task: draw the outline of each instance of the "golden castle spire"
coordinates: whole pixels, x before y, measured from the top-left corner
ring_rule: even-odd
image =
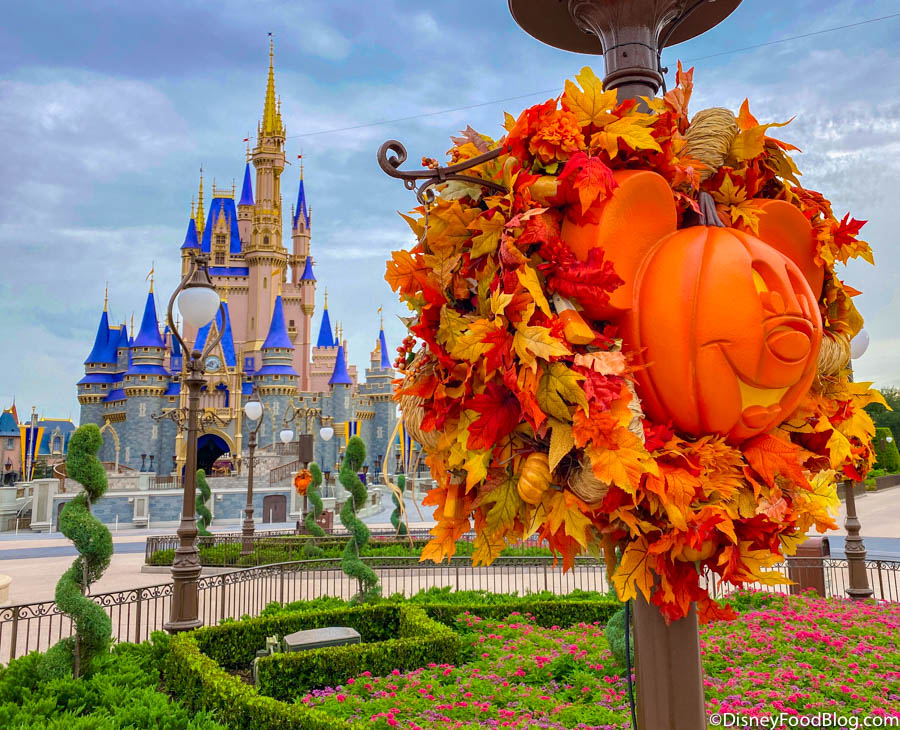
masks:
[[[198,197],[196,218],[198,233],[198,237],[202,237],[203,232],[205,225],[204,214],[203,191],[203,169],[201,164],[200,171],[200,176]]]
[[[283,136],[284,132],[281,120],[279,105],[275,94],[274,71],[274,38],[270,32],[270,62],[268,74],[266,94],[263,115],[261,126],[261,135],[267,137],[278,137]]]
[[[107,280],[105,288],[104,303],[104,307],[103,311],[106,312],[108,311],[108,282]]]
[[[325,288],[324,293],[324,310],[327,310],[328,306],[328,295],[327,288]]]
[[[195,198],[196,197],[192,196],[191,205],[190,219],[195,221]]]

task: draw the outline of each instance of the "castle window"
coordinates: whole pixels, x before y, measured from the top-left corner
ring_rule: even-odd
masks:
[[[263,282],[263,289],[266,289],[267,287],[267,278],[264,277]]]
[[[14,446],[13,442],[13,438],[8,437],[6,440],[6,448],[11,450]]]
[[[142,416],[146,416],[146,405],[145,403],[141,403],[140,405],[139,403],[139,411],[138,415],[144,417]]]
[[[91,390],[91,389],[92,386],[89,384],[86,385],[85,386],[85,390]]]
[[[145,381],[147,380],[147,376],[145,375],[141,375],[140,378],[141,381]]]
[[[377,438],[381,439],[382,437],[383,439],[383,429],[382,427],[378,427],[377,430]]]
[[[107,389],[107,384],[101,384],[101,389],[103,390]]]
[[[275,381],[280,380],[280,376],[278,375],[274,375],[273,378]]]
[[[216,245],[224,247],[226,242],[226,236],[223,234],[217,234],[216,237]]]
[[[225,252],[217,252],[215,255],[215,265],[220,266],[225,264]]]
[[[290,321],[289,319],[289,328],[295,328],[295,322],[292,318]]]
[[[269,244],[269,238],[266,234],[263,239],[263,244],[264,246],[268,246]]]
[[[52,442],[51,449],[52,453],[60,453],[62,449],[62,441],[60,436],[55,436]]]

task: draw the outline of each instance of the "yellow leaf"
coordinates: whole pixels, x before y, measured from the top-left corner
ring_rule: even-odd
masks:
[[[429,213],[429,223],[426,240],[431,253],[441,253],[445,255],[450,255],[459,251],[464,243],[473,235],[467,225],[480,214],[480,209],[472,207],[463,207],[458,200],[448,201],[437,198]]]
[[[573,371],[561,362],[555,362],[550,364],[540,382],[537,394],[538,404],[545,413],[560,421],[568,421],[571,417],[568,404],[579,405],[587,412],[588,402],[580,383],[585,377]]]
[[[617,448],[607,448],[590,445],[586,447],[585,452],[590,458],[592,470],[597,479],[608,484],[614,484],[630,494],[634,494],[644,473],[659,474],[657,462],[646,452],[639,438],[625,428],[619,426],[616,430]]]
[[[562,98],[562,107],[576,115],[579,126],[584,127],[592,124],[599,127],[603,126],[614,118],[611,114],[617,103],[617,94],[615,90],[604,91],[600,80],[589,67],[585,67],[575,77],[580,85],[581,89],[569,80],[565,81],[565,91]]]
[[[852,450],[851,445],[847,437],[837,429],[833,429],[827,444],[829,450],[830,460],[830,464],[833,469],[840,469],[848,458],[852,458]]]
[[[532,296],[536,304],[547,317],[553,317],[549,304],[543,292],[543,288],[541,284],[536,271],[533,267],[527,265],[516,270],[519,281]]]
[[[583,547],[587,548],[587,529],[591,523],[581,510],[578,499],[568,491],[551,490],[549,493],[545,493],[543,503],[547,512],[547,523],[551,532],[555,533],[560,527],[564,525],[565,534],[574,539]]]
[[[570,355],[571,351],[561,342],[552,335],[549,327],[521,325],[517,328],[513,341],[513,346],[522,363],[530,367],[534,373],[537,369],[536,357],[549,361],[551,357],[559,357]]]
[[[472,561],[474,566],[485,565],[489,565],[500,555],[507,545],[506,540],[501,537],[497,537],[485,529],[477,534],[473,542],[473,546]]]
[[[745,188],[741,186],[735,186],[733,181],[730,175],[726,174],[720,187],[717,191],[712,191],[712,196],[716,202],[724,206],[731,206],[738,205],[746,201],[747,197]]]
[[[513,295],[502,293],[499,287],[490,295],[490,305],[492,313],[499,317],[503,315],[506,307],[513,300]]]
[[[521,539],[526,540],[536,533],[543,525],[546,520],[546,511],[542,502],[536,506],[531,514],[528,529]]]
[[[487,467],[491,460],[491,455],[489,451],[472,451],[464,467],[467,475],[466,480],[466,492],[468,492],[475,486],[484,480],[487,475]]]
[[[759,215],[761,210],[756,200],[749,200],[731,206],[728,210],[733,224],[736,224],[740,220],[755,235],[759,235]]]
[[[431,270],[430,275],[438,281],[441,289],[446,289],[451,283],[453,272],[459,263],[461,256],[458,254],[446,254],[443,250],[439,253],[424,255],[422,258],[424,264]]]
[[[773,123],[760,125],[749,112],[747,99],[742,106],[738,119],[740,130],[732,142],[729,156],[741,163],[756,157],[763,153],[765,147],[766,131],[772,127],[783,127],[790,123],[794,118],[783,123]]]
[[[574,448],[574,439],[572,433],[572,427],[571,423],[554,420],[551,423],[551,437],[549,451],[549,467],[552,472],[563,458]]]
[[[453,357],[475,363],[493,346],[489,343],[482,342],[486,336],[497,329],[497,325],[486,319],[479,319],[468,324],[467,329],[463,330],[449,345],[448,351]]]
[[[499,481],[492,484],[490,490],[483,493],[481,500],[481,506],[491,505],[486,515],[486,523],[489,529],[501,533],[513,527],[515,519],[522,501],[517,492],[518,475],[511,475],[507,473]]]
[[[610,157],[615,157],[619,150],[619,144],[623,143],[634,150],[645,149],[661,151],[660,146],[652,136],[652,130],[649,126],[655,118],[651,115],[639,114],[634,114],[621,118],[607,125],[591,137],[591,148],[602,147]]]
[[[628,544],[613,577],[613,584],[620,601],[624,602],[637,597],[638,588],[648,601],[654,582],[654,573],[651,567],[647,540],[641,537]]]
[[[441,308],[440,317],[440,323],[437,331],[436,338],[440,344],[449,349],[459,339],[469,326],[470,322],[462,315],[457,312],[451,307],[446,305]]]
[[[477,231],[483,231],[480,235],[473,237],[470,255],[473,259],[488,254],[494,253],[497,249],[506,220],[500,211],[494,209],[488,213],[493,213],[492,217],[482,216],[469,223],[468,228]]]

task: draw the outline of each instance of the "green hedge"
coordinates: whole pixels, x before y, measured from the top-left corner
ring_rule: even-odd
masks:
[[[196,712],[207,711],[227,719],[229,727],[250,730],[302,729],[307,730],[351,730],[355,726],[345,721],[331,717],[324,712],[294,704],[289,704],[258,694],[254,688],[226,672],[211,658],[201,652],[195,634],[190,632],[173,636],[165,663],[165,679],[167,688],[184,705]]]
[[[895,473],[900,471],[900,452],[896,443],[893,439],[893,435],[891,429],[886,427],[878,427],[873,438],[873,445],[876,455],[875,467],[882,469],[887,473]],[[891,442],[886,441],[890,436]]]
[[[297,652],[276,654],[260,659],[257,667],[258,693],[291,702],[300,692],[324,686],[336,686],[367,670],[378,676],[388,675],[393,669],[410,670],[430,664],[457,664],[461,647],[459,637],[453,630],[429,618],[421,608],[408,606],[392,606],[396,616],[396,630],[390,633],[393,638],[373,640],[361,633],[364,643]],[[337,616],[336,625],[346,625],[345,619]]]

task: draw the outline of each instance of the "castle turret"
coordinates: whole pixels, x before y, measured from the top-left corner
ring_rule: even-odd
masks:
[[[292,276],[291,281],[296,284],[301,278],[301,273],[305,270],[310,254],[310,220],[305,193],[302,162],[296,207],[292,210]]]
[[[189,268],[191,256],[199,252],[200,246],[196,221],[192,202],[191,216],[188,223],[185,237],[181,248],[182,270],[182,277],[186,274]]]
[[[246,334],[247,352],[258,350],[265,335],[274,296],[286,273],[287,265],[287,252],[282,243],[282,211],[280,187],[280,177],[285,165],[284,146],[285,132],[275,94],[274,77],[274,48],[270,42],[270,61],[263,114],[258,126],[257,143],[252,153],[252,161],[256,170],[255,201],[249,245],[245,248],[245,259],[248,269],[249,305],[247,315]]]
[[[274,429],[284,415],[288,401],[296,394],[297,372],[292,365],[294,346],[288,334],[284,314],[282,299],[280,295],[275,298],[268,334],[261,348],[261,366],[254,376],[261,401],[269,407]]]
[[[248,161],[245,165],[241,196],[237,208],[239,233],[242,247],[246,248],[250,241],[251,234],[254,203],[250,166],[248,152]]]
[[[133,468],[149,470],[153,461],[152,470],[168,473],[170,466],[159,464],[159,425],[150,417],[163,411],[166,392],[170,382],[170,373],[165,367],[166,345],[160,333],[153,291],[152,281],[146,301],[140,329],[131,346],[131,364],[124,376],[125,408],[126,420],[124,424],[125,442],[131,446],[122,462]],[[143,460],[140,454],[153,455],[154,460]]]
[[[392,380],[395,375],[387,355],[388,349],[382,323],[374,348],[370,355],[370,367],[366,369],[366,381],[360,384],[357,392],[359,404],[357,414],[360,424],[360,430],[367,445],[367,450],[373,469],[379,473],[387,451],[388,441],[393,433],[397,421],[396,408],[393,398]],[[389,472],[395,467],[389,464]]]
[[[112,388],[115,379],[116,361],[115,342],[110,343],[111,337],[107,308],[105,303],[91,351],[85,361],[85,375],[77,384],[79,402],[81,406],[80,420],[81,424],[90,423],[102,425],[104,407],[102,403]],[[116,332],[116,342],[118,337],[118,332]]]

